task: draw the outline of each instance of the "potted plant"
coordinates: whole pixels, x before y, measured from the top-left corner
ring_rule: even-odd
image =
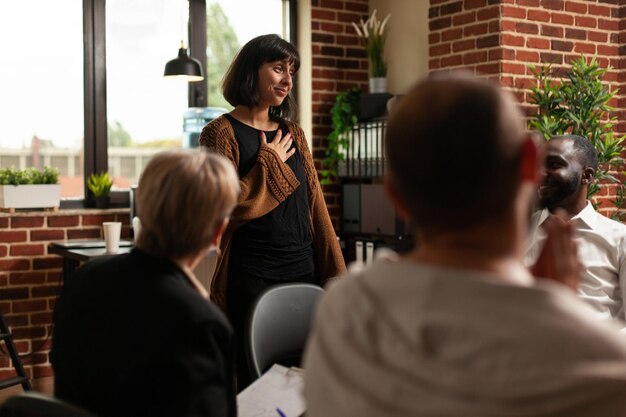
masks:
[[[384,57],[384,53],[386,37],[385,28],[390,17],[389,13],[382,22],[378,20],[376,16],[378,10],[374,10],[371,16],[366,21],[360,20],[360,26],[353,22],[352,24],[364,45],[369,60],[370,78],[370,93],[383,93],[387,92],[387,65]]]
[[[537,67],[529,66],[535,77],[535,84],[531,89],[531,102],[537,105],[537,111],[530,123],[530,128],[540,132],[547,141],[553,136],[569,133],[587,137],[598,151],[598,159],[599,165],[595,175],[596,180],[589,186],[588,199],[600,190],[600,182],[615,183],[616,195],[613,202],[617,209],[611,214],[614,219],[621,220],[621,210],[624,199],[624,183],[614,174],[622,172],[625,163],[621,155],[625,149],[623,142],[626,136],[617,136],[612,130],[618,118],[613,114],[614,108],[608,105],[618,90],[611,91],[602,80],[607,70],[600,67],[595,57],[588,61],[583,57],[571,61],[571,66],[556,83],[550,66]]]
[[[330,110],[331,114],[333,130],[329,133],[325,157],[322,163],[323,168],[321,171],[321,184],[331,184],[337,180],[338,176],[338,166],[340,161],[345,160],[345,151],[348,147],[349,141],[348,133],[353,129],[358,120],[356,113],[356,109],[360,94],[358,89],[354,88],[346,92],[339,93],[336,97],[335,102]]]
[[[110,190],[113,183],[109,176],[108,172],[104,172],[98,173],[92,173],[88,178],[87,184],[88,188],[94,196],[95,200],[95,204],[96,208],[108,208],[110,203]]]
[[[61,187],[58,183],[59,171],[55,168],[46,167],[41,171],[34,168],[17,169],[12,167],[8,168],[0,169],[0,208],[11,210],[25,208],[58,208],[60,201]]]

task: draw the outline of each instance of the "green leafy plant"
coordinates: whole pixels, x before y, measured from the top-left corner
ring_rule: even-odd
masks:
[[[624,184],[615,174],[624,169],[624,160],[621,156],[625,149],[623,142],[626,135],[617,137],[613,131],[613,127],[617,119],[612,113],[615,109],[608,104],[618,91],[610,91],[609,86],[602,81],[607,69],[601,68],[594,56],[588,61],[583,57],[571,61],[571,66],[561,78],[554,77],[551,66],[536,67],[530,66],[536,82],[530,93],[530,101],[538,106],[537,112],[530,122],[530,128],[540,132],[547,141],[554,135],[574,134],[589,138],[598,152],[599,166],[595,175],[595,181],[589,186],[588,199],[599,191],[601,182],[616,183],[616,198],[613,202],[618,209],[613,216],[619,220],[621,216],[620,209],[624,200]]]
[[[100,173],[92,173],[88,178],[87,184],[88,188],[93,194],[95,198],[108,196],[113,183],[110,178],[108,172],[102,172]]]
[[[0,169],[0,185],[12,185],[45,184],[57,184],[59,173],[58,169],[45,166],[41,172],[35,168],[17,169],[13,167]]]
[[[350,132],[358,121],[356,114],[356,107],[360,94],[360,89],[354,88],[346,92],[339,93],[336,97],[335,102],[331,109],[331,114],[333,130],[329,133],[325,157],[323,161],[321,173],[322,177],[321,184],[330,184],[336,181],[338,177],[337,170],[337,166],[339,161],[345,160],[345,151],[349,142],[348,132]]]

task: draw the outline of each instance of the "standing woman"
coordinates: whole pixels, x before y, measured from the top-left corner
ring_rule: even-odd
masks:
[[[235,110],[212,121],[203,129],[199,141],[201,145],[230,158],[238,172],[242,191],[221,244],[221,252],[211,286],[211,299],[225,310],[235,329],[238,345],[239,390],[249,383],[243,348],[243,333],[249,309],[256,296],[266,288],[276,284],[292,282],[306,282],[320,285],[345,271],[345,263],[327,209],[303,130],[291,120],[296,110],[295,102],[290,94],[293,86],[293,77],[299,68],[299,55],[294,46],[276,35],[270,34],[254,38],[241,48],[225,76],[222,88],[223,95]]]

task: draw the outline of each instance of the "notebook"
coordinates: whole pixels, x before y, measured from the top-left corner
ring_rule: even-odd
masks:
[[[304,370],[294,367],[289,368],[275,363],[268,371],[237,395],[238,417],[287,417],[298,417],[303,415],[306,409],[304,398],[302,394],[304,383]]]

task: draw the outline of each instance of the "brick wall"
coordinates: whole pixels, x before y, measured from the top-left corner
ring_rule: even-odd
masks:
[[[430,0],[429,19],[429,70],[467,69],[499,82],[502,86],[515,93],[527,114],[532,112],[528,94],[533,79],[527,64],[552,64],[556,70],[582,54],[597,56],[600,65],[614,68],[607,73],[606,80],[616,89],[626,78],[626,0]],[[329,110],[337,93],[355,86],[367,91],[367,60],[350,23],[368,15],[368,0],[312,0],[313,106],[313,151],[318,169],[324,156],[327,135],[331,128]],[[626,89],[610,103],[615,107],[620,121],[616,127],[617,132],[626,133]],[[337,226],[339,215],[338,187],[325,186],[325,195],[333,220]],[[609,187],[604,187],[597,197],[601,203],[613,199]],[[609,203],[604,205],[606,212],[613,210]]]
[[[313,92],[312,103],[313,127],[312,150],[317,169],[320,169],[325,152],[327,142],[326,138],[331,130],[330,109],[334,103],[337,93],[346,91],[355,86],[367,92],[368,76],[368,64],[364,50],[350,22],[358,22],[361,18],[368,19],[368,0],[311,0],[312,30],[312,88]],[[337,185],[324,186],[325,198],[335,225],[339,225],[339,189]]]
[[[501,71],[501,61],[503,57],[503,51],[500,38],[500,1],[474,0],[458,1],[432,0],[429,12],[429,70],[456,69],[465,68],[483,74],[489,75],[493,78],[498,78]]]
[[[101,238],[101,224],[105,221],[120,221],[124,223],[122,233],[123,238],[129,238],[131,234],[128,209],[118,209],[106,211],[87,210],[51,212],[33,212],[12,214],[0,213],[0,309],[11,329],[17,347],[27,371],[33,379],[53,375],[47,356],[51,346],[52,324],[52,313],[55,301],[61,287],[61,257],[47,254],[47,247],[50,242],[68,239]],[[3,350],[0,354],[0,378],[4,379],[15,374],[2,343]]]
[[[620,33],[623,25],[621,0],[431,0],[429,15],[429,66],[430,70],[459,69],[468,69],[500,81],[502,85],[516,92],[522,103],[528,103],[527,90],[532,79],[528,65],[552,64],[556,69],[583,55],[596,55],[601,66],[614,68],[606,77],[607,81],[616,82],[621,65],[620,58]]]
[[[528,64],[552,64],[557,71],[567,66],[570,61],[581,56],[596,56],[600,65],[605,68],[612,67],[604,78],[613,90],[626,79],[625,69],[626,15],[625,0],[430,0],[429,19],[429,70],[436,71],[455,69],[467,69],[498,81],[501,85],[515,93],[526,113],[530,115],[534,110],[530,103],[529,88],[534,80]],[[622,120],[616,127],[618,132],[626,133],[626,95],[621,94],[616,96],[611,104],[617,109],[616,115]],[[601,203],[606,214],[614,209],[612,203],[611,187],[603,187],[596,199]]]

